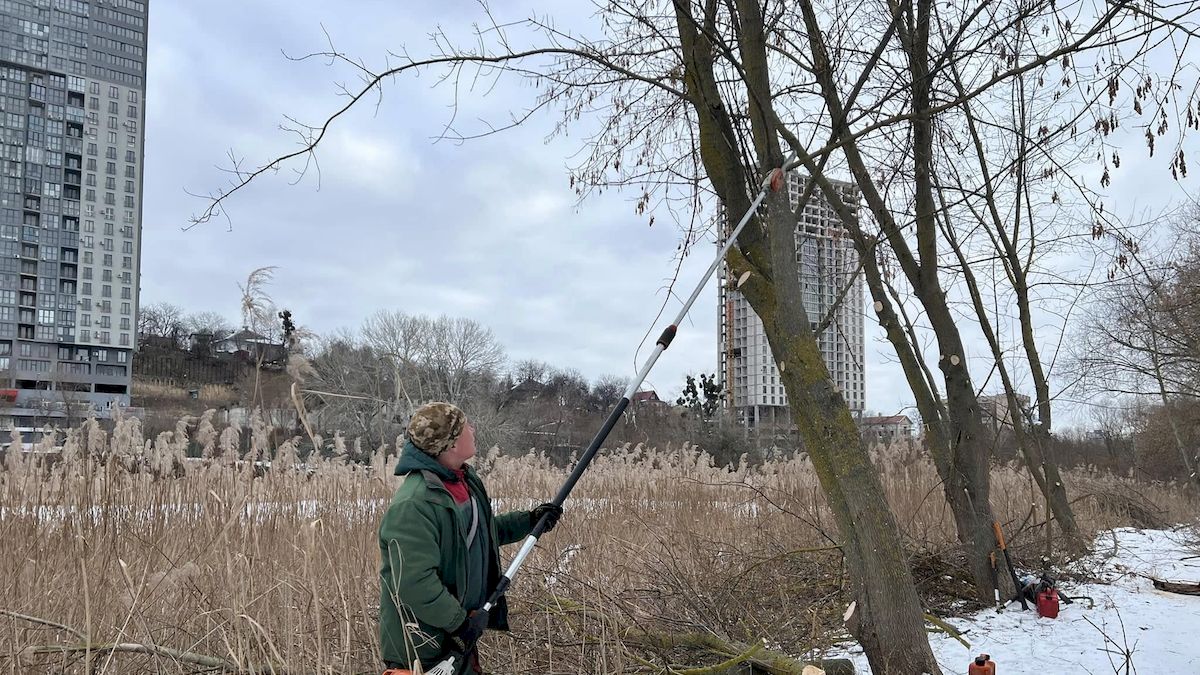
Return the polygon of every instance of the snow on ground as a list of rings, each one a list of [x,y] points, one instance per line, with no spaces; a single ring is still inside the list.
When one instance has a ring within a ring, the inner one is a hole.
[[[970,649],[942,633],[931,635],[931,645],[945,675],[965,675],[972,657],[982,652],[990,654],[1000,675],[1073,675],[1118,674],[1151,675],[1200,674],[1200,596],[1179,595],[1156,590],[1146,575],[1169,581],[1200,583],[1200,550],[1195,530],[1137,530],[1126,528],[1104,533],[1095,541],[1095,554],[1080,563],[1102,582],[1083,584],[1062,583],[1059,587],[1069,596],[1090,596],[1096,603],[1090,610],[1086,600],[1063,606],[1057,619],[1039,618],[1034,610],[1021,611],[1019,603],[1010,605],[1001,615],[990,609],[968,618],[950,620],[971,645]],[[867,661],[858,649],[850,653],[861,673],[869,673]],[[1128,671],[1124,652],[1132,651]]]

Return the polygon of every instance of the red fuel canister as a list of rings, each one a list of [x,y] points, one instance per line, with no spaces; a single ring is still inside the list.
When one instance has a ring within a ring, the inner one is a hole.
[[[1036,600],[1037,609],[1039,616],[1047,618],[1057,618],[1059,611],[1059,597],[1056,589],[1051,588],[1042,591],[1038,593]]]
[[[994,662],[990,660],[990,655],[986,654],[981,654],[975,658],[969,666],[968,675],[996,675],[996,666]]]

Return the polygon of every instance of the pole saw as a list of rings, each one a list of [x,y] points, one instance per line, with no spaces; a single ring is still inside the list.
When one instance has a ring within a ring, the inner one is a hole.
[[[655,349],[627,388],[587,447],[576,466],[552,500],[554,505],[561,508],[597,452],[630,403],[633,396],[644,381],[660,356],[671,344],[680,325],[706,285],[718,268],[740,233],[769,193],[783,189],[786,173],[799,164],[794,153],[780,168],[772,169],[760,184],[760,190],[748,209],[730,233],[721,249],[671,324],[665,328],[657,340]],[[533,527],[482,609],[489,612],[505,593],[542,534],[546,531],[549,515],[543,515]],[[425,673],[428,675],[465,675],[473,662],[474,644],[468,644],[463,652],[454,652]]]

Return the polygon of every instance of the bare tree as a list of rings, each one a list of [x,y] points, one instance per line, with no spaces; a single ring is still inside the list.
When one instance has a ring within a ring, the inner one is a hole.
[[[138,325],[139,343],[148,338],[157,338],[168,341],[177,346],[186,335],[186,320],[184,310],[179,306],[160,301],[140,307],[138,313]]]
[[[496,381],[505,360],[504,351],[491,330],[469,319],[444,317],[434,319],[385,310],[366,318],[359,334],[343,333],[325,341],[317,350],[311,363],[319,376],[310,388],[310,396],[319,399],[323,426],[362,433],[379,442],[394,442],[416,407],[430,400],[445,400],[463,407],[478,428],[483,444],[497,441],[501,420],[495,416]]]
[[[1105,290],[1100,300],[1094,305],[1080,343],[1079,366],[1093,390],[1156,400],[1166,421],[1182,467],[1191,483],[1200,490],[1200,453],[1180,412],[1200,400],[1200,236],[1195,228],[1196,214],[1188,214],[1188,220],[1161,252],[1143,251],[1135,241],[1116,235],[1124,250],[1119,260],[1121,273]]]

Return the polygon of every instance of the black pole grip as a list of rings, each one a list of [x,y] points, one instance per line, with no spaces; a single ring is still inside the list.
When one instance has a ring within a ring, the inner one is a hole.
[[[665,328],[655,344],[657,344],[662,346],[664,350],[668,349],[677,332],[677,326],[673,324]]]

